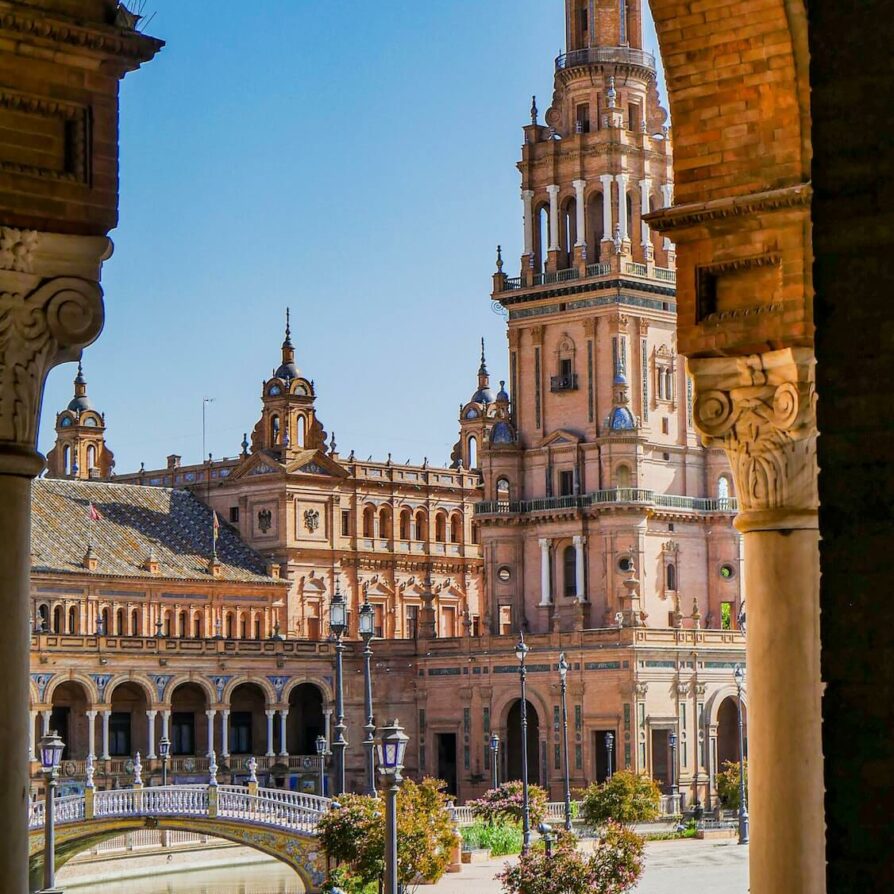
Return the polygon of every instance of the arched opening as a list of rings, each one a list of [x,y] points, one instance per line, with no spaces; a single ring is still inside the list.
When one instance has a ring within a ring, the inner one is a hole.
[[[228,738],[228,750],[231,755],[261,755],[267,751],[266,735],[266,715],[267,705],[265,691],[258,685],[247,681],[235,687],[230,697],[230,708]]]
[[[616,488],[622,489],[631,488],[631,475],[629,466],[621,464],[615,469],[615,484]]]
[[[72,635],[78,634],[78,610],[76,606],[71,606],[68,611],[68,621],[67,632]]]
[[[178,624],[178,636],[181,638],[189,638],[189,620],[188,613],[184,610],[179,613]]]
[[[444,513],[439,512],[435,516],[435,541],[441,543],[446,542],[446,527],[447,529],[446,516]]]
[[[296,436],[297,446],[303,449],[305,446],[307,426],[307,421],[304,415],[299,414],[296,423]]]
[[[194,639],[199,639],[203,638],[204,632],[204,625],[201,613],[198,612],[193,615],[193,627],[192,634]]]
[[[549,240],[549,205],[542,204],[535,210],[534,223],[534,247],[535,251],[534,264],[535,272],[543,272],[548,258]]]
[[[224,635],[226,639],[234,639],[236,626],[235,623],[235,615],[231,612],[227,612],[225,616],[224,629]]]
[[[564,587],[563,591],[566,598],[570,598],[576,596],[578,592],[577,586],[576,563],[576,550],[573,545],[569,545],[564,548],[562,555],[563,557],[563,577]]]
[[[262,639],[262,622],[260,616],[255,616],[253,625],[254,631],[254,639],[258,640]]]
[[[602,192],[595,192],[590,196],[587,206],[587,217],[586,221],[588,238],[587,243],[587,255],[589,263],[596,263],[601,261],[601,249],[602,241],[605,236],[604,229],[604,200]]]
[[[399,522],[399,538],[404,541],[407,541],[411,539],[411,514],[409,509],[404,509],[400,511]]]
[[[375,506],[369,505],[364,507],[362,515],[362,537],[372,539],[375,535]]]
[[[506,780],[518,780],[522,778],[522,742],[521,719],[521,699],[513,703],[507,715],[506,728]],[[538,713],[530,701],[526,701],[527,729],[527,749],[528,779],[529,783],[540,783],[539,722]]]
[[[739,757],[738,708],[738,699],[734,696],[727,696],[719,706],[717,717],[717,765],[715,772],[721,771],[726,762],[738,763]],[[745,753],[747,758],[747,709],[743,713],[743,733],[746,742]]]
[[[634,227],[634,209],[635,205],[632,193],[629,191],[626,195],[626,215],[627,231],[621,234],[623,239],[631,239],[631,232],[635,232]]]
[[[468,465],[469,469],[479,469],[478,452],[478,440],[474,435],[469,437],[467,442],[468,450]]]
[[[45,632],[49,631],[49,606],[45,603],[43,603],[38,606],[37,613],[37,626],[40,631]]]
[[[676,567],[674,563],[668,563],[666,567],[666,589],[670,591],[677,591],[677,582]]]
[[[60,634],[65,632],[64,623],[64,609],[62,605],[56,605],[53,610],[53,633]]]
[[[280,443],[280,417],[275,414],[271,417],[270,426],[270,438],[272,446]]]
[[[509,502],[511,498],[509,481],[504,477],[500,477],[496,483],[496,499],[501,502]]]
[[[134,636],[138,636],[141,634],[140,623],[140,614],[137,609],[133,609],[131,612],[130,635]]]
[[[65,475],[71,474],[71,447],[67,445],[63,449],[63,470]]]
[[[125,610],[122,608],[118,608],[115,613],[115,636],[123,636],[126,634],[125,621]]]
[[[303,683],[293,688],[289,695],[289,713],[287,721],[287,745],[290,754],[305,755],[312,755],[316,753],[315,742],[317,737],[324,734],[323,694],[315,684]]]
[[[163,627],[164,635],[169,638],[174,635],[173,624],[173,617],[171,611],[164,611],[163,616]]]
[[[239,637],[242,639],[249,639],[249,632],[248,621],[244,612],[240,612],[238,621],[239,631]]]
[[[111,612],[110,608],[106,607],[101,610],[100,619],[101,617],[101,627],[102,635],[109,636],[112,634],[111,616]]]
[[[208,750],[206,717],[205,712],[208,708],[208,700],[205,690],[196,683],[186,682],[177,686],[171,694],[171,725],[170,738],[172,743],[171,748],[173,754],[193,756],[206,754]]]
[[[457,513],[451,516],[450,525],[450,541],[453,543],[460,543],[462,540],[462,516]]]
[[[379,528],[379,537],[383,539],[391,539],[392,535],[391,513],[390,508],[386,506],[382,506],[379,510],[378,520]]]
[[[729,478],[725,475],[721,475],[717,481],[717,497],[719,501],[729,501],[731,491]]]
[[[146,713],[148,706],[146,694],[142,687],[132,682],[123,682],[116,686],[109,696],[111,707],[111,714],[109,722],[109,754],[113,757],[129,757],[139,751],[144,755],[148,753],[148,723]]]
[[[418,541],[426,541],[428,538],[427,519],[425,511],[420,510],[415,514],[414,525],[414,539]]]
[[[50,730],[55,729],[65,744],[63,759],[86,759],[89,740],[88,735],[88,719],[86,715],[89,704],[86,690],[82,684],[76,681],[66,681],[55,688],[52,695],[50,725]]]
[[[572,197],[564,202],[561,210],[560,225],[560,247],[561,253],[559,263],[559,268],[567,268],[572,266],[574,258],[574,246],[577,240],[576,209],[576,199]]]
[[[96,450],[95,446],[89,445],[86,452],[87,468],[88,470],[96,468]]]

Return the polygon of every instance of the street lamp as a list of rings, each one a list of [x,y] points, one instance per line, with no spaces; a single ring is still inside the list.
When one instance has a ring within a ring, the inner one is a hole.
[[[367,786],[366,795],[376,796],[375,763],[374,753],[375,747],[375,727],[373,715],[371,669],[371,662],[372,652],[371,643],[374,633],[375,613],[372,605],[366,600],[359,610],[359,631],[364,644],[363,656],[364,660],[364,702],[366,718],[364,748],[366,752]]]
[[[542,822],[538,827],[538,831],[541,836],[544,843],[545,855],[548,861],[552,856],[552,847],[554,839],[552,828],[548,823]]]
[[[569,753],[568,730],[567,701],[567,674],[570,667],[563,652],[559,655],[558,670],[560,676],[562,723],[562,737],[564,772],[564,808],[565,830],[572,831],[572,825]]]
[[[519,663],[520,691],[521,695],[520,710],[521,737],[522,776],[523,806],[522,804],[523,834],[522,852],[527,853],[531,845],[530,811],[528,783],[527,723],[526,698],[526,677],[527,673],[525,661],[529,649],[522,636],[516,646],[515,653]]]
[[[605,735],[605,744],[607,755],[607,778],[611,780],[613,773],[612,762],[612,758],[614,743],[614,736],[613,732],[609,731]]]
[[[315,744],[316,752],[320,760],[320,796],[325,798],[325,762],[327,747],[327,741],[324,735],[319,735],[315,740]]]
[[[44,882],[43,894],[53,894],[59,890],[55,885],[55,826],[54,805],[59,767],[65,746],[55,730],[41,738],[39,747],[41,763],[46,783],[45,812]]]
[[[162,736],[159,742],[158,748],[160,757],[162,762],[162,785],[167,786],[167,768],[171,750],[171,740],[166,736]]]
[[[490,738],[491,775],[492,779],[492,788],[495,789],[499,787],[499,764],[498,760],[500,741],[498,734],[493,732]]]
[[[340,580],[336,577],[336,589],[330,604],[330,630],[335,642],[335,674],[336,678],[335,737],[332,745],[335,757],[335,795],[342,795],[345,790],[345,751],[348,743],[345,737],[344,699],[343,694],[343,653],[345,648],[342,638],[347,628],[347,608],[343,595],[340,590]]]
[[[671,753],[671,795],[673,796],[677,795],[676,762],[677,734],[672,731],[669,735],[668,740]]]
[[[397,795],[403,779],[402,775],[404,756],[409,738],[405,733],[396,718],[382,729],[378,752],[379,772],[383,780],[386,796],[386,814],[385,879],[383,894],[398,894],[397,816]]]
[[[739,752],[739,800],[738,823],[738,838],[739,844],[747,844],[749,840],[749,822],[747,806],[747,793],[745,780],[744,751],[745,740],[744,735],[742,694],[745,676],[744,668],[737,664],[734,670],[734,675],[737,691],[738,714]]]

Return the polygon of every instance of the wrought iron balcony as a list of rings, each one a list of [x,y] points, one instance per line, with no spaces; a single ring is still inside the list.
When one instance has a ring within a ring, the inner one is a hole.
[[[573,373],[564,375],[552,376],[550,380],[550,390],[554,393],[577,390],[578,386],[578,375]]]
[[[571,51],[557,57],[555,61],[556,71],[579,66],[609,63],[633,65],[655,70],[655,59],[654,55],[643,50],[629,47],[590,47]]]

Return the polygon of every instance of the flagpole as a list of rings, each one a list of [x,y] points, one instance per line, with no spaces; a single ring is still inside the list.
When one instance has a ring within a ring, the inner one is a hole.
[[[202,404],[202,454],[201,461],[204,467],[206,460],[206,408],[208,404],[214,401],[214,397],[203,397]],[[217,530],[217,524],[216,513],[212,512],[212,561],[216,560],[217,556],[216,550]],[[210,506],[210,463],[205,471],[206,505]]]

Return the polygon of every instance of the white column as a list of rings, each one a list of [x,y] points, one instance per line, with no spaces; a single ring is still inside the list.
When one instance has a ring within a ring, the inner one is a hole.
[[[97,710],[88,710],[85,712],[87,719],[88,741],[88,756],[94,760],[96,759],[95,746],[95,719],[97,714]]]
[[[43,710],[40,712],[42,723],[42,735],[45,736],[49,734],[50,730],[51,710]]]
[[[333,712],[333,708],[326,708],[324,711],[324,736],[327,742],[327,748],[330,741],[331,720]]]
[[[555,251],[559,250],[559,218],[558,199],[560,188],[557,184],[547,186],[547,190],[550,200],[550,208],[549,212],[550,224],[550,236],[549,251]]]
[[[586,180],[579,179],[572,182],[576,193],[576,223],[577,235],[576,246],[586,246],[586,215],[585,198]]]
[[[586,538],[581,535],[576,535],[572,538],[575,549],[575,570],[577,595],[580,601],[587,601],[585,581],[585,550]]]
[[[205,711],[207,720],[207,756],[211,757],[211,753],[215,750],[214,745],[214,720],[217,710],[211,709]]]
[[[29,761],[33,761],[36,760],[35,751],[35,727],[37,715],[37,711],[29,711],[30,722],[29,729]]]
[[[651,246],[649,225],[642,218],[649,213],[649,196],[651,185],[650,178],[646,178],[639,181],[639,185],[641,193],[641,243],[645,249]]]
[[[102,724],[102,749],[101,760],[110,760],[109,745],[109,725],[111,713],[111,710],[108,709],[101,712]]]
[[[147,759],[155,759],[157,756],[155,750],[155,723],[157,710],[147,710],[148,732],[148,740],[146,756]]]
[[[663,202],[663,207],[670,207],[673,203],[673,184],[663,184],[661,187]],[[672,247],[672,242],[668,237],[664,237],[663,242],[663,246],[664,250],[670,250]]]
[[[613,176],[610,174],[600,175],[603,189],[603,241],[612,241],[614,233],[613,206],[613,193],[612,188]]]
[[[618,185],[618,219],[621,237],[624,241],[629,239],[629,222],[627,216],[627,188],[628,174],[617,174],[615,178]]]
[[[533,254],[533,203],[534,191],[530,190],[522,190],[522,197],[524,204],[524,251],[527,256]]]
[[[267,747],[265,756],[270,757],[275,757],[275,753],[273,745],[273,726],[274,716],[276,712],[271,709],[265,711],[267,722]]]
[[[167,709],[161,712],[162,721],[161,736],[170,739],[169,726],[171,711]]]
[[[289,754],[287,746],[287,719],[289,711],[288,709],[282,709],[279,711],[280,725],[280,748],[279,757],[288,758]]]
[[[546,538],[541,538],[539,542],[541,550],[541,600],[540,605],[544,606],[552,604],[550,565],[550,541]]]
[[[222,758],[229,758],[229,731],[228,726],[230,713],[230,709],[221,709],[221,754]]]

